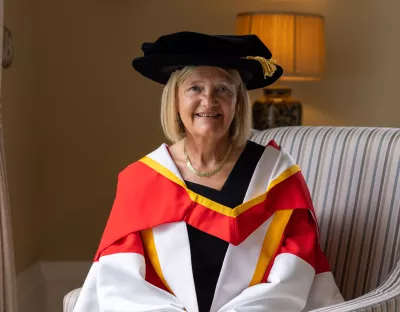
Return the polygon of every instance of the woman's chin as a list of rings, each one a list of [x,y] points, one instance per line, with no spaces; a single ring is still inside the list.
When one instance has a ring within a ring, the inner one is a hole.
[[[223,137],[227,134],[227,130],[223,129],[220,127],[202,127],[201,129],[197,129],[194,131],[193,132],[193,136],[196,137],[201,137],[208,138],[212,139],[213,138],[217,139]]]

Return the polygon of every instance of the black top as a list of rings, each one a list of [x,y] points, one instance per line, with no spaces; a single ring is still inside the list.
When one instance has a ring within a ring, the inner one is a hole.
[[[211,307],[217,282],[228,246],[228,242],[201,231],[187,224],[188,233],[190,245],[193,274],[199,310],[199,312],[209,312]],[[242,203],[251,179],[257,164],[263,152],[265,147],[254,142],[248,141],[248,142],[224,185],[220,191],[196,183],[185,181],[187,188],[213,201],[231,208],[234,208]]]

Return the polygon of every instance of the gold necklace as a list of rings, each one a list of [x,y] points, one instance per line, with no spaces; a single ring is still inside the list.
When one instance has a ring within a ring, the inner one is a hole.
[[[230,155],[232,148],[232,144],[231,142],[224,157],[222,161],[215,170],[214,170],[210,172],[201,172],[195,169],[191,163],[190,159],[187,153],[186,146],[186,140],[185,138],[184,147],[184,154],[187,167],[189,168],[192,173],[198,176],[203,177],[209,177],[214,175],[220,171],[223,167],[227,161]]]

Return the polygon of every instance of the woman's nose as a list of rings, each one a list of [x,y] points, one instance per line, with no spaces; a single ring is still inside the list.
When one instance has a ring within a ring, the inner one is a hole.
[[[218,105],[217,97],[215,92],[211,91],[209,92],[205,92],[203,99],[203,104],[206,106],[214,106]]]

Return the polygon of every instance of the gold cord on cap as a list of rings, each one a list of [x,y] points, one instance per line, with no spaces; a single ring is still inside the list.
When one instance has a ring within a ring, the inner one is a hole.
[[[267,59],[263,57],[257,56],[247,56],[246,59],[256,60],[256,61],[260,62],[261,65],[263,69],[264,75],[264,80],[267,76],[271,78],[277,69],[276,64],[276,60],[272,59]]]

